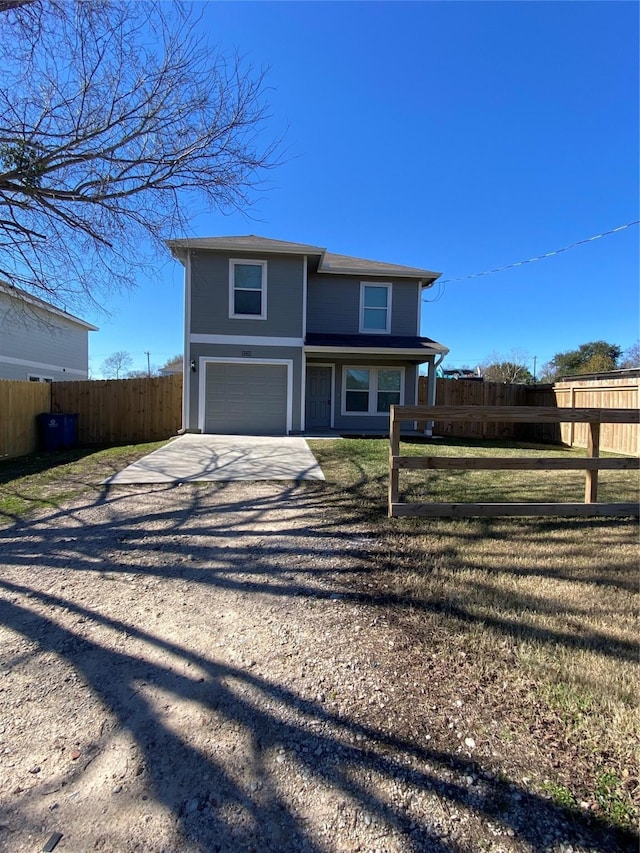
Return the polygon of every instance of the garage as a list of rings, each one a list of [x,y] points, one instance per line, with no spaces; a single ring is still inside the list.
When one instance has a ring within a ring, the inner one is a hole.
[[[275,435],[287,434],[290,428],[289,371],[288,363],[206,360],[204,407],[204,433],[220,434]]]

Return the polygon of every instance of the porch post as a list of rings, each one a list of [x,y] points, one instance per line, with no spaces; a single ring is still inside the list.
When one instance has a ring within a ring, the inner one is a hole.
[[[435,405],[436,395],[436,375],[435,360],[434,356],[430,356],[428,360],[427,384],[425,405],[430,407]],[[424,432],[425,436],[432,437],[434,421],[426,421]]]

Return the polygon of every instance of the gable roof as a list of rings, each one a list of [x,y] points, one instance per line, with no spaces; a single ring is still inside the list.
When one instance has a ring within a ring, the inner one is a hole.
[[[233,250],[240,251],[256,251],[285,254],[323,254],[326,249],[313,245],[283,241],[251,235],[243,236],[212,237],[202,238],[191,238],[167,240],[167,244],[175,255],[177,251],[189,249]]]
[[[34,295],[4,281],[0,281],[0,296],[4,295],[40,309],[65,319],[90,331],[100,331],[98,327],[73,315]]]
[[[339,274],[353,274],[386,275],[397,277],[423,278],[433,282],[441,273],[428,270],[383,262],[370,260],[326,252],[323,257],[317,272]]]
[[[191,249],[305,255],[319,258],[317,272],[337,275],[346,274],[386,276],[424,279],[429,286],[442,274],[429,270],[327,252],[325,248],[307,244],[277,240],[251,235],[240,236],[174,239],[165,241],[174,256],[183,262],[187,251]]]

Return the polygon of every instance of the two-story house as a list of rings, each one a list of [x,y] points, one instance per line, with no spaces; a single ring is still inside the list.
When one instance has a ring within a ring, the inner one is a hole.
[[[168,246],[185,267],[185,320],[183,425],[185,430],[221,434],[283,434],[326,429],[362,431],[388,429],[390,404],[416,404],[420,364],[427,364],[429,402],[435,402],[435,369],[448,348],[420,335],[422,291],[431,286],[440,274],[432,271],[333,254],[319,247],[252,236],[168,240]]]
[[[88,379],[88,332],[97,331],[97,327],[33,295],[0,281],[0,378],[47,382]]]

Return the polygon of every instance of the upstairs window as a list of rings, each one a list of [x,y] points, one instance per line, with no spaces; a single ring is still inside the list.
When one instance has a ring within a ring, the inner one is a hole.
[[[239,260],[230,260],[229,280],[230,318],[261,319],[266,319],[267,261]]]
[[[366,333],[389,334],[391,326],[391,300],[392,284],[373,284],[362,282],[360,294],[360,333]]]

